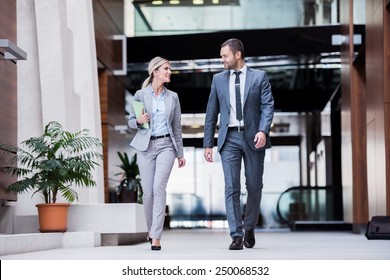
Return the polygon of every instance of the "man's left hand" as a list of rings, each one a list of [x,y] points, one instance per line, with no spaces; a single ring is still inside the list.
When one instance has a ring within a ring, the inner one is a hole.
[[[262,131],[258,131],[260,132],[256,133],[254,140],[255,144],[255,148],[261,148],[265,146],[266,142],[266,134]]]

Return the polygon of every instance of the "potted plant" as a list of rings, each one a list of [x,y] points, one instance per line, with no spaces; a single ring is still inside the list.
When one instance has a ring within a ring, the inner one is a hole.
[[[9,159],[8,165],[4,167],[4,171],[18,177],[17,181],[7,187],[6,192],[18,194],[33,191],[33,195],[37,193],[42,194],[45,203],[36,205],[38,209],[39,223],[41,232],[65,232],[67,228],[67,210],[71,203],[78,199],[78,194],[72,186],[92,187],[96,185],[91,173],[95,166],[99,165],[97,161],[103,157],[101,153],[95,150],[103,146],[98,138],[88,136],[89,131],[85,129],[74,133],[63,130],[62,126],[58,122],[52,121],[45,126],[43,134],[38,137],[33,137],[23,141],[21,147],[17,147],[0,144],[0,151],[7,155]],[[67,203],[58,203],[57,198],[60,193]],[[60,222],[60,218],[51,216],[56,213],[61,214],[63,222]],[[46,226],[45,222],[49,222]]]
[[[139,174],[139,170],[137,160],[137,154],[135,154],[130,161],[128,156],[126,152],[122,153],[118,151],[117,153],[120,160],[121,164],[117,166],[123,170],[115,175],[121,175],[120,183],[118,187],[119,199],[120,202],[135,202],[142,203],[142,191],[141,180]]]

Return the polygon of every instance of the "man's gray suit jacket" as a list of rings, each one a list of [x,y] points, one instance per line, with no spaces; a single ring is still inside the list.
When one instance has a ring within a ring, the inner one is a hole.
[[[248,67],[246,75],[244,94],[243,113],[245,134],[246,140],[253,151],[270,148],[271,146],[269,135],[274,113],[274,100],[272,94],[271,87],[266,72],[261,70],[255,69]],[[217,146],[219,152],[225,141],[228,129],[230,114],[230,105],[229,88],[230,70],[226,70],[213,76],[212,84],[206,112],[204,132],[204,142],[202,146],[212,148],[214,145],[214,138],[216,126],[218,119],[218,115],[220,115]],[[259,149],[255,149],[254,136],[258,131],[263,131],[267,136],[266,145]]]

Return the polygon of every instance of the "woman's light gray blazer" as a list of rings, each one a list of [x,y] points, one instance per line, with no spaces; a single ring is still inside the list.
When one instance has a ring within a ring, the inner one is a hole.
[[[169,133],[176,151],[176,157],[178,158],[183,157],[183,142],[182,138],[181,115],[181,110],[178,96],[176,92],[164,88],[165,94],[164,100],[167,122]],[[152,123],[150,123],[150,128],[148,129],[142,128],[144,127],[139,128],[136,123],[136,117],[133,108],[131,106],[128,124],[131,129],[139,129],[130,144],[131,146],[140,151],[146,151],[149,145],[152,132]],[[152,87],[150,85],[137,91],[134,96],[134,100],[144,103],[145,111],[150,113],[150,118],[152,112]],[[149,121],[152,122],[152,117]]]

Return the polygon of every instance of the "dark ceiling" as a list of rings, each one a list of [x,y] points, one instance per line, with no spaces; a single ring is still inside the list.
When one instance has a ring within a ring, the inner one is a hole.
[[[142,37],[132,37],[127,39],[127,51],[128,71],[127,88],[132,93],[139,89],[142,82],[147,76],[146,70],[147,62],[155,56],[166,56],[170,61],[195,60],[201,60],[203,64],[208,59],[219,58],[219,52],[221,43],[230,38],[238,38],[243,41],[248,65],[266,70],[270,80],[275,101],[275,111],[280,112],[305,112],[322,111],[340,82],[340,69],[339,62],[324,65],[321,61],[324,53],[330,54],[329,57],[339,59],[340,45],[332,45],[332,35],[340,34],[340,26],[316,26],[293,28],[270,29],[258,30],[227,31],[211,33]],[[183,113],[204,113],[206,107],[213,73],[222,70],[211,66],[209,70],[196,70],[175,71],[168,87],[179,94]],[[364,43],[364,25],[354,26],[355,34],[361,34]],[[175,62],[171,66],[175,70]],[[359,50],[359,44],[355,51]]]

